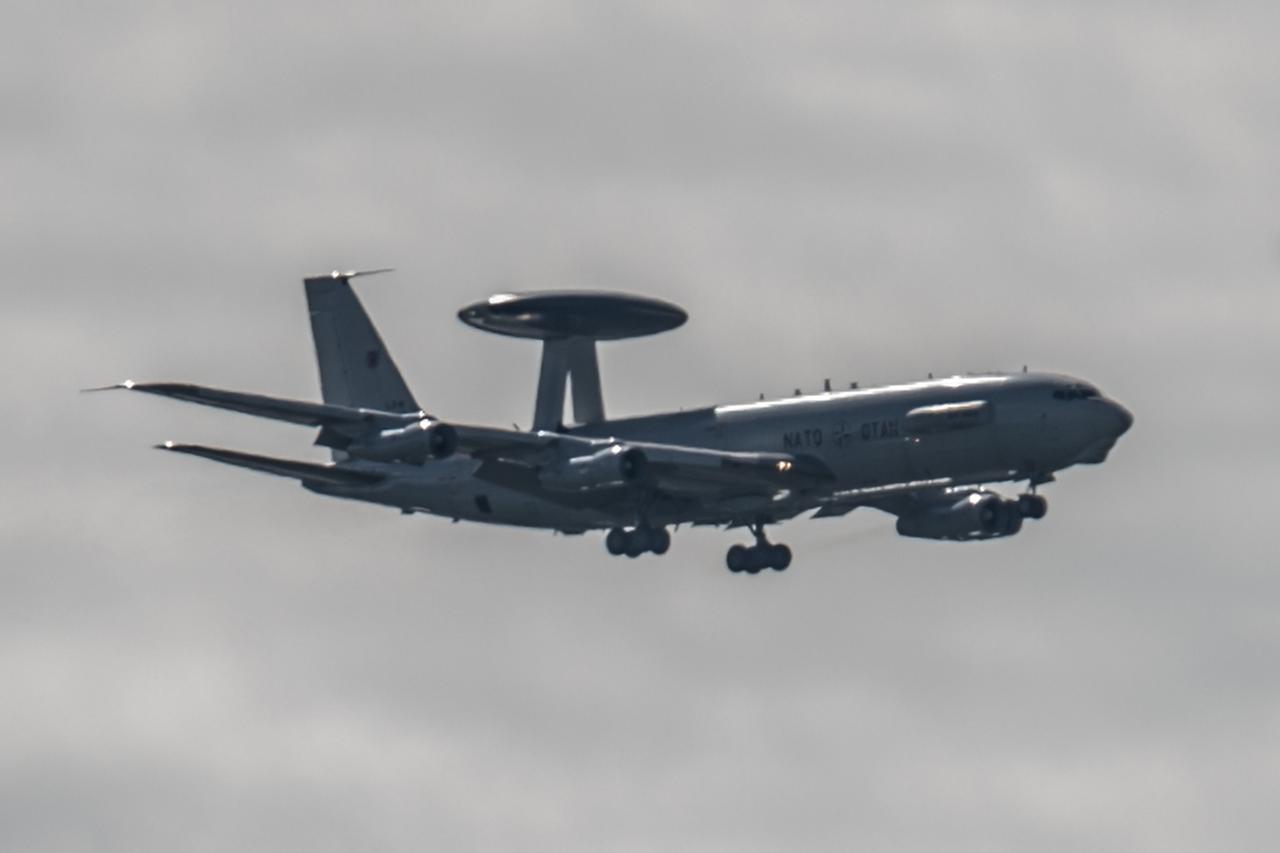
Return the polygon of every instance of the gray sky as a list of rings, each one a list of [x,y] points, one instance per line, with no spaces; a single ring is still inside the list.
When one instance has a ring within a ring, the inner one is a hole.
[[[227,3],[207,6],[66,3],[13,6],[0,39],[5,388],[0,540],[0,848],[29,851],[309,850],[1267,850],[1280,830],[1280,577],[1274,540],[1280,239],[1279,7],[1272,3],[577,4]],[[721,568],[732,533],[681,530],[665,559],[610,560],[598,538],[483,528],[318,498],[286,482],[150,451],[170,437],[311,458],[307,431],[149,399],[75,395],[75,388],[127,378],[180,379],[300,397],[319,396],[299,278],[333,267],[397,266],[359,289],[423,405],[453,419],[528,424],[537,362],[531,344],[479,335],[453,319],[458,306],[503,288],[602,287],[646,292],[687,306],[691,323],[664,338],[608,346],[603,355],[608,410],[621,415],[816,387],[1028,364],[1085,376],[1133,408],[1138,422],[1103,467],[1068,472],[1049,491],[1051,515],[1011,541],[965,545],[900,540],[879,513],[783,526],[797,563],[786,575],[742,578]]]

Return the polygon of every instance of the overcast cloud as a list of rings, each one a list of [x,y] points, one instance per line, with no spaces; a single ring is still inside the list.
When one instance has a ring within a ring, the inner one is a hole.
[[[0,538],[0,848],[17,851],[328,850],[529,850],[1242,851],[1271,849],[1280,830],[1280,563],[1275,542],[1280,152],[1280,7],[1273,3],[431,3],[11,4],[0,40],[4,392]],[[537,349],[463,328],[455,309],[501,288],[590,287],[646,292],[688,307],[690,324],[662,338],[606,346],[602,357],[608,411],[621,415],[789,393],[794,388],[1026,365],[1084,375],[1133,409],[1137,422],[1103,467],[1069,471],[1047,490],[1051,514],[1010,541],[965,545],[900,540],[877,512],[782,526],[797,562],[785,575],[732,576],[721,561],[736,533],[679,530],[665,559],[611,560],[599,539],[486,528],[323,499],[286,482],[150,451],[159,439],[193,440],[286,456],[317,457],[306,430],[129,395],[77,396],[76,388],[124,379],[180,379],[311,399],[319,395],[300,277],[330,269],[390,265],[399,271],[358,287],[422,404],[447,418],[529,424]]]

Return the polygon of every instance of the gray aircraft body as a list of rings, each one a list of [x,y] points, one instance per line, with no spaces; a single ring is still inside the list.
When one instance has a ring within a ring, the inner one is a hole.
[[[324,403],[312,403],[177,383],[125,382],[115,386],[318,428],[315,444],[331,449],[332,464],[287,460],[199,445],[166,443],[161,448],[295,479],[310,491],[460,520],[544,528],[572,534],[605,529],[608,552],[632,557],[669,550],[670,527],[686,524],[747,528],[755,543],[731,546],[725,560],[732,571],[753,574],[790,565],[791,551],[766,539],[765,527],[811,511],[814,518],[837,517],[864,505],[894,514],[901,535],[962,541],[994,539],[1019,533],[1024,519],[1042,519],[1048,506],[1036,489],[1068,466],[1100,463],[1133,421],[1127,410],[1078,378],[1040,373],[957,376],[878,387],[858,388],[626,419],[605,418],[596,353],[597,342],[665,331],[685,322],[686,314],[671,304],[643,297],[597,292],[502,294],[460,310],[459,319],[481,330],[542,341],[543,356],[531,431],[459,424],[427,414],[419,407],[350,285],[357,272],[305,279]],[[1026,492],[1006,499],[986,484],[1026,481]],[[563,422],[567,395],[572,401],[574,423]]]

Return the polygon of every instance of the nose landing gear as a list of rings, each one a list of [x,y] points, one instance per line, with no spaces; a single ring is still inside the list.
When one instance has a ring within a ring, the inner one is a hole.
[[[1004,537],[1016,535],[1022,528],[1024,520],[1039,520],[1047,514],[1047,502],[1045,498],[1033,493],[1020,495],[1016,498],[1004,499],[994,502],[992,507],[993,513],[987,524],[988,535],[983,537],[999,536]]]
[[[1045,498],[1033,493],[1020,495],[1012,499],[1004,499],[994,503],[990,528],[994,535],[1003,536],[1011,536],[1017,534],[1022,528],[1024,520],[1039,520],[1047,514],[1047,502]]]
[[[744,572],[754,575],[767,568],[782,572],[791,565],[792,555],[790,548],[786,545],[769,543],[765,536],[763,522],[759,522],[749,527],[756,539],[756,544],[751,546],[736,544],[730,547],[726,556],[726,565],[731,572],[737,573]]]
[[[1024,517],[1035,520],[1041,519],[1047,514],[1047,501],[1043,496],[1033,493],[1020,495],[1017,499],[1019,513]]]

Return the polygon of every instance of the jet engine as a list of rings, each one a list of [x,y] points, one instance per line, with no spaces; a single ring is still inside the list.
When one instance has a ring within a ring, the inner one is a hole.
[[[539,471],[539,481],[547,488],[566,491],[580,491],[619,485],[634,482],[643,478],[646,472],[648,461],[644,453],[636,448],[627,448],[616,444],[592,454],[572,457],[545,467]]]
[[[897,530],[900,535],[918,538],[953,540],[981,539],[1013,535],[1021,529],[1022,517],[1017,501],[1005,501],[999,495],[990,492],[972,491],[951,502],[930,506],[913,513],[900,516],[897,522]]]
[[[383,462],[400,461],[421,464],[428,459],[443,459],[452,455],[457,449],[458,441],[456,430],[448,424],[433,419],[424,419],[404,427],[385,429],[354,441],[344,448],[350,455],[358,458]]]

